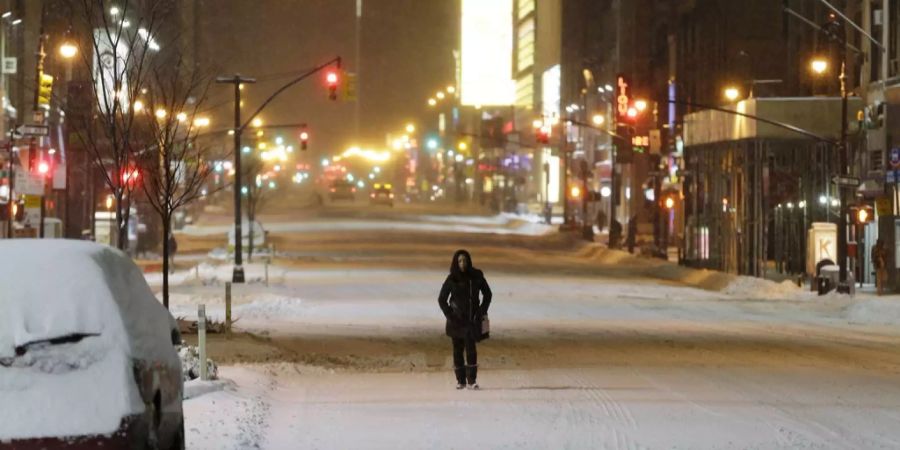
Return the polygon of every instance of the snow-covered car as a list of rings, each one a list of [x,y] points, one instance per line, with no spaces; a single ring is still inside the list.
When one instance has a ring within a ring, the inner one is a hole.
[[[0,330],[0,449],[145,448],[184,449],[184,427],[182,407],[183,385],[180,360],[173,344],[180,343],[180,335],[175,321],[152,293],[140,270],[127,255],[115,249],[91,242],[68,240],[15,239],[0,241]]]

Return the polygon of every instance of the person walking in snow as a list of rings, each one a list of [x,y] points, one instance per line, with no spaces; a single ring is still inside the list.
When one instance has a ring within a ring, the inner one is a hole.
[[[887,278],[887,254],[883,239],[878,238],[875,245],[871,248],[871,258],[876,274],[876,281],[877,295],[882,295],[883,293]]]
[[[468,385],[469,389],[480,389],[476,382],[478,365],[476,343],[487,336],[482,330],[483,322],[486,318],[492,297],[492,293],[482,271],[473,266],[470,254],[465,250],[457,250],[453,256],[449,274],[443,284],[438,299],[440,308],[446,318],[445,333],[452,339],[454,370],[457,382],[457,389],[463,389]],[[479,302],[479,292],[482,296]]]

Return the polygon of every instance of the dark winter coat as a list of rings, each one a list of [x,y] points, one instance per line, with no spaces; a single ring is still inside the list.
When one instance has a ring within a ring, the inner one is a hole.
[[[440,292],[438,302],[441,309],[446,318],[446,334],[451,337],[458,338],[471,337],[479,341],[481,335],[482,319],[488,312],[492,297],[492,293],[488,284],[484,277],[483,272],[474,267],[469,253],[464,250],[460,250],[455,253],[451,264],[450,273],[444,282]],[[459,270],[457,261],[461,255],[468,259],[467,271],[463,272]]]

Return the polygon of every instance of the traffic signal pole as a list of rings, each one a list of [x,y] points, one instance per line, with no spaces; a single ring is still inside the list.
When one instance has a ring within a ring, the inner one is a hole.
[[[217,83],[224,83],[233,84],[234,94],[234,123],[233,134],[234,162],[235,174],[233,187],[234,195],[234,218],[235,240],[234,247],[235,251],[232,283],[245,283],[245,274],[242,265],[242,219],[241,206],[242,184],[241,155],[241,137],[242,133],[240,105],[241,101],[241,85],[245,83],[255,83],[256,79],[245,77],[236,74],[232,77],[217,77]],[[251,234],[253,227],[253,223],[249,224]]]
[[[242,264],[242,225],[241,202],[242,191],[241,154],[241,138],[242,132],[276,97],[287,89],[314,74],[332,65],[336,65],[339,70],[341,66],[341,58],[337,57],[311,69],[282,86],[271,95],[242,123],[240,108],[241,95],[240,88],[241,84],[248,84],[257,82],[254,78],[243,77],[238,74],[231,76],[218,76],[215,82],[225,84],[233,84],[235,97],[234,108],[234,126],[233,130],[234,144],[234,166],[235,170],[234,187],[235,247],[234,265],[232,283],[245,283],[245,274]],[[249,225],[249,233],[253,234],[253,224],[252,221]],[[334,100],[334,89],[332,88],[331,96]]]

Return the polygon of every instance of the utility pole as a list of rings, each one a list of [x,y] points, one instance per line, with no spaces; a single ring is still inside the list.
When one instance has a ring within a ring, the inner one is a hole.
[[[849,175],[849,151],[847,139],[848,120],[847,122],[848,96],[846,85],[846,42],[842,42],[840,50],[841,64],[840,80],[841,98],[841,134],[839,152],[839,175],[844,176]],[[849,207],[849,200],[846,187],[838,184],[840,203],[840,214],[838,224],[838,251],[840,288],[849,289],[845,284],[847,280],[847,263],[848,253],[847,218]]]
[[[233,276],[232,283],[245,283],[245,277],[242,265],[242,219],[241,208],[242,182],[241,159],[241,137],[243,129],[241,122],[240,104],[241,100],[241,85],[245,83],[249,84],[257,81],[253,78],[241,77],[238,73],[231,77],[220,77],[216,78],[216,83],[233,84],[235,101],[234,102],[234,124],[233,133],[234,163],[235,173],[233,189],[234,193],[235,242],[234,246],[235,250]],[[250,233],[253,233],[253,224],[249,223]]]

